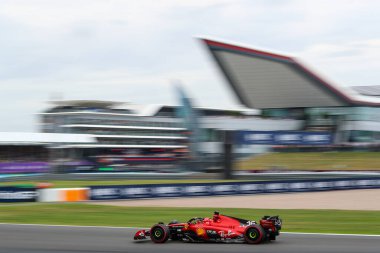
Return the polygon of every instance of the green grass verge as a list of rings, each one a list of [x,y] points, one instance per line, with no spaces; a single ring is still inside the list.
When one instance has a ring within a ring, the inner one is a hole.
[[[129,179],[121,180],[110,179],[108,180],[54,180],[44,181],[26,180],[20,181],[4,182],[0,183],[0,186],[17,186],[36,185],[42,182],[47,182],[52,183],[54,188],[62,188],[83,187],[101,185],[127,185],[148,184],[170,184],[181,183],[185,184],[190,183],[195,183],[228,182],[233,182],[244,181],[242,180],[224,180],[202,179],[167,179],[169,180],[162,179],[134,180]],[[255,181],[254,179],[249,181]]]
[[[160,221],[168,222],[174,219],[181,221],[186,221],[190,218],[195,216],[200,217],[210,217],[215,209],[209,208],[179,208],[133,207],[121,207],[79,203],[48,204],[40,203],[24,204],[0,205],[0,222],[5,223],[55,224],[64,225],[80,225],[134,227],[148,227]],[[283,231],[302,232],[340,233],[353,234],[380,234],[380,211],[352,211],[330,210],[283,210],[263,209],[221,208],[217,209],[222,213],[238,217],[257,220],[264,215],[280,215],[284,222],[283,227]]]
[[[380,152],[288,152],[282,153],[273,153],[265,154],[248,159],[240,161],[236,163],[236,168],[242,170],[264,170],[268,169],[287,170],[333,170],[337,171],[364,170],[380,170]]]

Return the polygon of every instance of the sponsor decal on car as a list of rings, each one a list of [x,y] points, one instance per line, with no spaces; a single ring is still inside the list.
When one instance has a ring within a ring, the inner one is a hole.
[[[228,238],[235,234],[232,230],[228,230],[226,234],[225,231],[221,230],[222,231],[218,231],[219,236],[222,238]]]

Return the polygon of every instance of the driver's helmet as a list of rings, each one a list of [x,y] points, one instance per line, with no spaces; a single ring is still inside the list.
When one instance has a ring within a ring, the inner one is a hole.
[[[219,212],[215,211],[213,217],[213,221],[215,222],[219,222],[220,220]]]

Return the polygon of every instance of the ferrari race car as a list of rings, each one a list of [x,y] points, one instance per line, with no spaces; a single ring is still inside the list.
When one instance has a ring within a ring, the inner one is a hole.
[[[264,216],[257,224],[255,221],[247,220],[219,214],[219,212],[214,212],[213,218],[191,218],[188,222],[182,223],[175,221],[170,222],[166,225],[161,222],[152,226],[149,230],[140,230],[134,235],[134,240],[142,240],[150,238],[154,243],[165,243],[168,239],[189,242],[245,242],[251,244],[258,244],[265,241],[275,240],[281,230],[282,220],[277,216]]]

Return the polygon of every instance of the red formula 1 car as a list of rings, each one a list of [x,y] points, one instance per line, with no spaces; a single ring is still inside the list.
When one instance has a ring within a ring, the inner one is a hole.
[[[173,221],[166,225],[162,222],[152,226],[150,230],[141,230],[136,233],[134,237],[135,240],[143,240],[150,237],[153,242],[158,243],[165,243],[168,239],[192,242],[245,242],[251,244],[258,244],[265,241],[275,240],[281,230],[282,220],[277,216],[264,216],[258,224],[255,221],[247,220],[219,214],[219,212],[214,212],[213,218],[193,218],[185,223],[180,223],[176,221]]]

